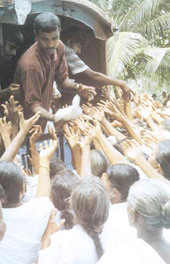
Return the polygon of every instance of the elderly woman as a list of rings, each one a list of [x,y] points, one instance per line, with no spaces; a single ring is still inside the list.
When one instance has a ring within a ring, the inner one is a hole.
[[[129,220],[130,224],[134,226],[137,230],[137,238],[127,244],[121,245],[116,247],[111,251],[106,253],[99,262],[101,264],[107,263],[108,264],[114,261],[118,264],[124,262],[137,264],[140,263],[154,263],[158,264],[165,263],[170,264],[170,244],[163,236],[163,228],[170,229],[170,190],[168,186],[158,180],[151,179],[147,179],[136,182],[130,189],[128,199],[128,212]],[[122,250],[123,254],[119,254]]]

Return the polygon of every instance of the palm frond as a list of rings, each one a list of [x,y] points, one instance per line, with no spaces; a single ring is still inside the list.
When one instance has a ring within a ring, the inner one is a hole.
[[[138,4],[135,6],[133,6],[123,20],[119,27],[121,31],[131,31],[131,28],[141,23],[142,20],[146,18],[148,19],[152,17],[154,13],[158,10],[159,6],[166,3],[166,1],[164,0],[144,0],[139,4]]]
[[[113,77],[118,77],[125,69],[125,68],[132,60],[142,47],[146,47],[148,44],[147,40],[140,35],[140,34],[129,32],[122,32],[120,33],[116,33],[118,34],[114,37],[109,38],[107,42],[108,57],[109,63],[109,75]]]
[[[150,57],[150,58],[147,63],[145,68],[145,72],[149,73],[150,75],[155,74],[160,65],[164,66],[163,65],[170,68],[170,66],[168,62],[170,59],[170,48],[157,48],[153,47],[155,48],[147,48],[144,50],[144,54]]]
[[[134,32],[138,32],[144,35],[150,36],[151,38],[156,34],[157,34],[161,31],[162,33],[165,29],[165,32],[169,27],[170,29],[170,12],[164,14],[154,18],[150,20],[145,20],[144,24],[141,26],[137,25],[131,30]]]

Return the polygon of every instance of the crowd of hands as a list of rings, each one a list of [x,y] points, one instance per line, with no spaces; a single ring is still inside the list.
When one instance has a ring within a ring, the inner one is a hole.
[[[158,146],[159,141],[164,140],[164,136],[161,132],[161,124],[163,120],[170,119],[170,112],[158,101],[154,101],[151,97],[146,94],[134,94],[129,101],[122,99],[122,97],[115,99],[105,87],[102,91],[103,99],[95,106],[91,103],[87,103],[82,106],[83,112],[78,118],[69,122],[64,125],[63,129],[65,137],[70,147],[72,154],[72,164],[77,173],[82,177],[92,176],[90,157],[90,150],[93,148],[104,152],[110,164],[124,163],[131,162],[139,166],[145,173],[149,177],[161,180],[169,184],[169,181],[162,176],[156,169],[152,167],[146,159],[143,150],[144,148],[151,152]],[[40,126],[36,124],[40,116],[39,112],[26,121],[24,118],[24,111],[20,104],[12,96],[2,106],[4,110],[4,117],[0,118],[0,149],[4,150],[1,154],[0,160],[13,161],[18,163],[17,154],[26,136],[29,135],[30,151],[31,155],[27,156],[30,164],[33,170],[22,168],[27,177],[31,177],[35,174],[40,174],[40,170],[44,170],[49,167],[49,163],[53,156],[58,146],[57,132],[51,128],[48,129],[49,135],[51,139],[40,144],[39,150],[37,150],[36,143],[43,133]],[[53,212],[49,222],[52,228],[48,232],[55,231],[61,227],[56,226],[51,219],[54,219],[55,211]],[[114,137],[119,145],[119,149],[106,138],[112,136]],[[46,191],[41,187],[40,192]]]

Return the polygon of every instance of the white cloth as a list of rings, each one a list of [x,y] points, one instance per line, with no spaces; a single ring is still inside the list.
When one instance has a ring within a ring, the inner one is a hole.
[[[75,75],[79,73],[83,72],[88,69],[90,68],[77,56],[77,55],[73,49],[65,45],[65,55],[68,67],[72,74]]]
[[[75,226],[71,229],[58,232],[51,236],[51,242],[49,247],[44,250],[40,251],[38,264],[96,264],[97,262],[97,256],[95,247],[93,241],[84,230],[81,226],[77,225],[78,226]]]
[[[128,243],[124,243],[112,249],[105,253],[99,261],[98,264],[114,264],[112,263],[121,264],[126,264],[124,263],[131,264],[166,264],[154,249],[148,244],[142,240],[137,238]]]
[[[103,228],[101,235],[101,239],[104,250],[106,250],[110,249],[114,246],[122,242],[129,241],[135,238],[136,236],[136,229],[130,226],[128,219],[127,208],[127,202],[123,203],[120,203],[112,205],[109,212],[109,216]]]
[[[27,202],[32,199],[36,197],[37,189],[38,182],[39,176],[40,175],[37,175],[33,177],[26,177],[26,192],[23,198],[23,202]]]
[[[41,244],[41,240],[45,230],[46,229],[53,206],[48,197],[44,197],[37,198],[31,200],[27,203],[15,208],[2,208],[4,221],[6,224],[6,232],[4,238],[0,244],[0,263],[5,264],[35,264],[38,258],[38,254]]]

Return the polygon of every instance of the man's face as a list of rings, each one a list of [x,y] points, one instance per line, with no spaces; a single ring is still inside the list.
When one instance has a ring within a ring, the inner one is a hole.
[[[40,31],[38,35],[36,33],[36,36],[38,43],[39,46],[43,52],[49,55],[53,55],[55,52],[59,42],[60,37],[60,33],[59,29],[56,30],[48,33],[46,32],[42,32]]]
[[[79,43],[73,43],[71,46],[71,47],[75,52],[77,54],[81,54],[82,45]]]
[[[17,51],[19,47],[16,47],[18,46],[14,43],[9,41],[7,41],[4,48],[4,54],[7,58],[8,56],[11,57],[16,56]]]

